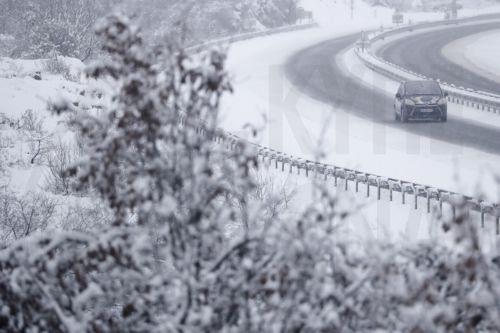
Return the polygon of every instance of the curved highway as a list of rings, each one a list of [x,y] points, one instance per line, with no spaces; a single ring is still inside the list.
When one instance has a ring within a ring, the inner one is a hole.
[[[360,36],[356,34],[324,42],[301,51],[290,58],[286,65],[286,72],[289,79],[298,89],[312,97],[334,106],[340,107],[351,113],[388,126],[394,126],[419,135],[460,145],[464,145],[495,154],[500,154],[500,129],[469,121],[449,115],[448,123],[416,123],[402,124],[394,121],[393,104],[393,99],[379,91],[363,85],[355,78],[346,73],[336,65],[335,57],[353,44]],[[389,49],[381,52],[391,55],[400,49],[393,50]],[[436,43],[434,47],[441,49],[443,45]],[[478,33],[478,30],[472,29],[471,33]],[[419,61],[419,66],[425,66]],[[457,38],[456,34],[450,39]],[[438,77],[442,73],[438,72]]]
[[[460,38],[490,30],[496,30],[500,28],[500,20],[499,22],[467,26],[459,26],[448,29],[416,34],[413,36],[397,40],[386,44],[377,51],[378,56],[398,65],[429,77],[435,77],[454,84],[458,86],[480,90],[496,94],[500,94],[500,83],[490,80],[485,77],[468,70],[456,64],[451,62],[443,56],[441,51],[444,46]]]

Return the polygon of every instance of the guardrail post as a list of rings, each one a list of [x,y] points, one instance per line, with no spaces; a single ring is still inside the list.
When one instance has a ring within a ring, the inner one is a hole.
[[[405,205],[406,203],[406,187],[402,186],[401,185],[402,201],[402,205]]]
[[[427,190],[427,213],[430,213],[431,211],[431,203],[430,190]]]
[[[500,235],[500,218],[497,214],[496,219],[496,234],[499,235]]]
[[[377,200],[379,200],[380,202],[381,198],[381,190],[380,179],[377,179]]]
[[[394,201],[393,200],[393,184],[391,181],[389,184],[389,192],[390,202]]]
[[[485,224],[485,214],[483,205],[481,205],[481,228],[484,228]]]
[[[355,185],[355,189],[356,193],[359,193],[359,179],[357,175],[356,174]]]
[[[452,206],[453,220],[457,219],[456,218],[456,207],[457,206],[453,205]]]
[[[370,196],[370,182],[368,178],[367,178],[366,182],[367,188],[366,196],[369,198]]]
[[[337,169],[338,168],[334,167],[334,186],[337,187],[338,185],[338,180]]]
[[[418,210],[418,192],[416,188],[414,187],[413,186],[414,196],[414,206],[415,210]]]

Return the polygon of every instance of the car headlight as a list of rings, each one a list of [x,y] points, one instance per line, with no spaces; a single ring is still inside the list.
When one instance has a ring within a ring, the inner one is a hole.
[[[415,104],[415,103],[413,100],[409,99],[405,99],[405,104],[407,105],[414,106]]]
[[[442,97],[444,98],[440,98],[438,102],[438,105],[445,105],[447,104],[447,100],[446,97]]]

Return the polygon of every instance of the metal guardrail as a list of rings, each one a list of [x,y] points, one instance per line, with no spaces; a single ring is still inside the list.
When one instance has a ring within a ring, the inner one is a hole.
[[[281,33],[291,32],[296,31],[317,27],[317,24],[312,22],[312,23],[303,24],[286,26],[278,28],[246,33],[236,35],[213,40],[208,41],[204,43],[188,47],[185,51],[189,53],[198,53],[210,47],[238,42],[259,37],[273,35]]]
[[[378,73],[391,78],[397,81],[403,81],[416,78],[427,80],[431,79],[439,82],[443,88],[449,95],[448,100],[449,102],[474,108],[478,110],[495,113],[500,115],[500,96],[486,92],[458,86],[436,78],[430,78],[382,59],[373,54],[369,51],[365,53],[355,47],[355,53],[365,66]],[[479,20],[500,19],[500,14],[491,14],[474,18],[470,18],[450,21],[426,22],[377,33],[369,38],[367,42],[371,44],[378,40],[382,40],[392,35],[400,34],[406,32],[411,32],[415,30],[462,23]]]
[[[432,209],[436,206],[442,213],[445,203],[450,205],[453,215],[457,214],[456,203],[462,203],[467,210],[477,212],[480,216],[481,226],[485,227],[486,215],[494,217],[496,233],[500,235],[500,205],[438,188],[398,179],[385,177],[361,171],[313,161],[284,153],[246,140],[228,131],[221,129],[214,131],[207,131],[205,126],[202,124],[197,127],[196,131],[208,139],[223,145],[232,150],[241,150],[244,145],[252,147],[256,155],[260,158],[261,162],[275,167],[275,169],[292,174],[303,175],[307,177],[321,177],[325,180],[333,180],[335,187],[341,187],[345,190],[352,190],[356,192],[365,191],[367,197],[376,196],[377,200],[385,200],[387,196],[390,202],[394,202],[394,193],[400,193],[402,205],[411,204],[416,211],[421,207],[421,201],[424,200],[427,213],[431,213]],[[294,27],[288,27],[255,33],[246,34],[210,42],[191,48],[188,52],[199,52],[205,48],[223,43],[229,43],[277,33],[293,31],[312,27],[316,24],[311,24]],[[180,124],[184,126],[185,122],[181,114]]]
[[[496,233],[500,235],[500,205],[438,188],[393,178],[388,178],[369,173],[328,164],[317,162],[287,154],[246,140],[230,132],[220,129],[216,131],[207,131],[205,125],[199,125],[196,129],[197,133],[204,136],[209,140],[223,145],[230,150],[237,151],[242,150],[243,145],[252,147],[255,153],[263,163],[273,166],[278,170],[291,174],[303,175],[307,177],[322,177],[325,181],[329,179],[333,180],[335,187],[343,187],[345,191],[352,190],[359,194],[362,186],[368,198],[376,196],[377,200],[383,200],[388,196],[390,202],[394,202],[394,193],[401,193],[401,205],[412,204],[415,210],[421,209],[421,199],[425,199],[425,206],[427,213],[431,213],[434,207],[442,213],[444,203],[449,204],[455,217],[457,203],[461,203],[467,210],[477,212],[480,216],[481,226],[485,227],[486,215],[492,216],[495,220]],[[185,121],[181,115],[180,123],[184,125]],[[384,190],[387,194],[383,195]]]

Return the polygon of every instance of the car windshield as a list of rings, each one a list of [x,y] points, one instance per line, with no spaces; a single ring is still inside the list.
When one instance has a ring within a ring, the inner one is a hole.
[[[439,86],[436,82],[428,81],[420,81],[418,82],[408,82],[406,85],[406,95],[441,95],[441,90]]]

